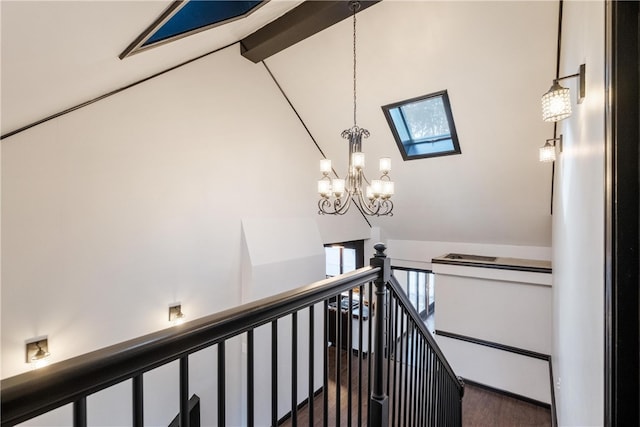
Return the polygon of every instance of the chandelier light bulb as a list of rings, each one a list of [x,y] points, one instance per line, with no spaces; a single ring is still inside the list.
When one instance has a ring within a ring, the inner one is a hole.
[[[372,180],[371,185],[372,190],[374,197],[378,197],[382,194],[383,188],[382,181],[380,180]]]
[[[333,178],[331,188],[332,186],[333,194],[337,197],[341,197],[345,190],[345,180],[343,179],[334,179]]]
[[[373,193],[373,190],[371,186],[370,185],[366,187],[366,198],[370,200],[370,201],[374,199],[375,197]]]
[[[332,168],[331,161],[330,159],[321,159],[320,162],[320,172],[326,175],[327,175],[331,172]]]
[[[326,179],[322,179],[318,181],[318,192],[321,196],[325,197],[330,195],[331,193],[331,182]]]
[[[391,197],[394,193],[394,182],[390,181],[382,181],[382,193],[383,197],[387,198]]]
[[[365,166],[365,157],[364,153],[360,152],[354,152],[352,155],[352,162],[353,166],[356,170],[363,169]]]
[[[389,173],[391,169],[391,159],[388,157],[384,157],[379,159],[379,169],[381,173],[385,174],[385,175]]]

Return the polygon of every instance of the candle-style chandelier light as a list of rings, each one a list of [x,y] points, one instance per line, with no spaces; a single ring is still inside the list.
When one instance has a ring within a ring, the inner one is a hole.
[[[369,182],[364,174],[365,156],[362,150],[362,138],[368,138],[370,134],[368,130],[357,126],[356,115],[356,13],[360,6],[359,1],[349,1],[349,7],[353,14],[353,127],[342,132],[341,137],[349,140],[349,165],[346,179],[330,178],[329,175],[332,171],[331,160],[327,159],[320,160],[320,170],[323,176],[318,182],[318,190],[320,197],[318,204],[319,214],[342,215],[348,211],[352,203],[357,205],[358,209],[365,214],[373,216],[392,216],[393,204],[391,197],[394,193],[394,183],[389,176],[391,165],[390,157],[380,158],[379,168],[381,175],[379,179]]]

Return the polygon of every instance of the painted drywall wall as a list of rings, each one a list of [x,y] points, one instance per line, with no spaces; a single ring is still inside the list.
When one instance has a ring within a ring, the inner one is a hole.
[[[592,2],[565,2],[562,37],[561,75],[574,74],[582,63],[586,64],[586,97],[581,105],[575,105],[576,79],[567,80],[567,86],[572,89],[573,115],[559,124],[559,132],[564,136],[563,151],[556,162],[556,176],[553,224],[554,306],[554,335],[553,366],[556,388],[555,392],[559,426],[601,426],[604,418],[604,347],[604,173],[604,109],[605,105],[604,86],[604,1]]]
[[[554,71],[558,1],[403,1],[385,0],[357,14],[357,124],[371,131],[371,136],[363,141],[367,177],[377,178],[377,158],[390,155],[392,163],[391,178],[396,182],[393,217],[371,218],[372,225],[384,228],[393,239],[451,241],[512,245],[551,246],[550,175],[538,163],[538,149],[547,137],[548,125],[540,120],[539,97],[549,86]],[[347,19],[267,59],[267,63],[338,173],[345,175],[347,143],[339,133],[353,124],[353,23]],[[383,113],[381,106],[443,90],[448,90],[462,155],[403,161]]]
[[[244,244],[242,262],[242,303],[248,302],[293,289],[304,283],[310,283],[325,279],[325,254],[321,237],[315,218],[293,218],[273,219],[251,218],[242,220]],[[292,315],[278,320],[277,366],[279,390],[276,394],[278,401],[278,419],[291,412],[292,352]],[[271,390],[272,361],[271,357],[272,343],[272,328],[268,325],[254,331],[255,349],[255,390]],[[298,357],[297,396],[298,404],[308,398],[308,370],[310,310],[306,309],[297,314],[297,353]],[[314,329],[313,352],[315,361],[323,360],[322,344],[323,304],[315,306],[313,313]],[[255,393],[255,420],[270,420],[272,393]],[[315,362],[314,367],[314,391],[322,387],[322,362]],[[246,373],[246,354],[242,354],[242,372]],[[246,419],[242,418],[239,425],[246,425]],[[245,379],[239,384],[245,385]]]
[[[544,260],[551,260],[551,248],[540,246],[526,246],[473,243],[438,241],[398,240],[389,238],[387,245],[389,249],[388,254],[392,259],[392,266],[409,267],[430,270],[432,258],[441,256],[450,253],[458,253],[489,256]]]
[[[236,45],[81,109],[11,137],[2,141],[2,378],[30,369],[24,361],[24,341],[31,337],[48,334],[52,363],[169,326],[167,304],[179,300],[189,320],[237,305],[241,300],[241,218],[252,216],[275,218],[284,216],[317,218],[315,183],[319,153],[262,65],[243,60]],[[144,418],[151,425],[166,425],[174,417],[177,402],[166,388],[154,387],[154,403]],[[318,221],[320,234],[335,221],[346,222],[343,229],[368,230],[361,217],[350,215]],[[194,378],[193,391],[209,402],[216,399],[213,381]],[[166,372],[149,375],[151,385],[172,381],[176,371],[167,366]],[[123,410],[123,421],[111,412],[109,419],[91,419],[97,426],[126,423],[130,416]],[[216,355],[214,348],[209,356],[196,356],[190,366],[213,363]],[[69,418],[42,420],[40,424],[67,425]],[[216,406],[203,412],[204,424],[211,424]],[[105,396],[104,407],[127,407]],[[101,405],[99,395],[92,406]],[[277,240],[272,249],[279,252]],[[344,240],[354,238],[352,231]]]
[[[436,309],[434,322],[436,331],[453,333],[547,355],[551,354],[552,308],[551,274],[440,264],[433,264]],[[551,403],[549,366],[547,361],[463,341],[456,341],[438,334],[436,338],[457,375],[470,380],[546,403]]]
[[[549,354],[551,338],[551,289],[547,286],[525,284],[533,273],[504,271],[496,277],[500,270],[488,270],[473,280],[453,272],[450,276],[437,274],[434,279],[435,295],[435,327],[442,330]],[[535,359],[438,336],[436,341],[442,345],[443,352],[458,375],[465,376],[471,380],[547,403],[551,402],[548,364]],[[388,239],[387,244],[392,266],[432,270],[432,258],[451,253],[543,260],[549,260],[551,256],[551,247],[486,244],[457,242],[402,240]],[[455,266],[441,266],[443,271]],[[526,308],[523,313],[518,313],[519,308]],[[471,270],[486,270],[478,268],[467,268]],[[439,295],[445,299],[439,303]]]

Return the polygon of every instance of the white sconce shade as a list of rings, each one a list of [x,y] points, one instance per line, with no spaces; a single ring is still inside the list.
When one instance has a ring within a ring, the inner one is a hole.
[[[332,169],[331,160],[329,159],[321,159],[320,162],[320,172],[324,174],[328,174],[330,173]]]
[[[352,155],[352,164],[355,169],[361,169],[365,167],[365,157],[364,153],[360,152],[354,152]]]
[[[331,192],[331,183],[328,179],[318,180],[318,193],[322,196],[329,196]]]
[[[345,189],[345,180],[343,179],[333,179],[332,182],[332,189],[335,196],[339,197],[344,193]]]
[[[539,149],[539,161],[542,162],[552,162],[556,160],[556,158],[555,147],[547,142],[544,146]]]
[[[380,158],[379,164],[380,172],[384,174],[388,174],[390,172],[391,168],[391,159],[388,157],[382,157],[384,158]]]

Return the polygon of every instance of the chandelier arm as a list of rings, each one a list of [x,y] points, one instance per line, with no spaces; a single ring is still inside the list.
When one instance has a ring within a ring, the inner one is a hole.
[[[375,199],[371,201],[367,199],[363,196],[362,192],[358,193],[359,205],[364,212],[368,215],[373,216],[379,216],[380,206]]]
[[[337,198],[334,202],[334,214],[340,215],[344,215],[348,210],[350,206],[352,198],[350,193],[346,191],[346,195],[343,203],[343,198]]]

